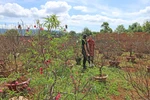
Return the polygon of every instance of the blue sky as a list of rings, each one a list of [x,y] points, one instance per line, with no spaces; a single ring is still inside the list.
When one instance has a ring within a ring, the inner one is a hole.
[[[63,26],[66,24],[68,25],[68,29],[67,31],[73,30],[79,32],[80,32],[86,27],[93,31],[98,31],[101,29],[101,25],[104,21],[108,22],[110,26],[113,30],[119,25],[123,24],[126,28],[133,23],[136,22],[140,23],[142,25],[146,20],[150,20],[150,0],[0,0],[0,28],[6,28],[4,27],[11,28],[15,28],[15,27],[18,23],[22,23],[23,20],[25,27],[24,28],[35,25],[37,19],[39,19],[42,24],[43,20],[42,18],[47,16],[48,15],[55,14],[59,16],[59,20],[61,21],[61,26]]]

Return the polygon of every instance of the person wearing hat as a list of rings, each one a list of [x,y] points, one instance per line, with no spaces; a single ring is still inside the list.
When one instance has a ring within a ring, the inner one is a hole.
[[[83,61],[83,69],[84,71],[87,67],[86,66],[86,61],[87,61],[89,56],[91,56],[89,54],[87,42],[87,36],[85,35],[83,35],[82,42],[82,47]]]

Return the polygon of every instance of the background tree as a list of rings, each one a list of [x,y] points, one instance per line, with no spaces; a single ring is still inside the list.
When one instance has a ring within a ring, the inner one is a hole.
[[[15,29],[9,29],[11,30],[7,30],[5,33],[6,36],[19,36],[19,34],[17,30]]]
[[[93,31],[92,34],[99,34],[100,32]]]
[[[75,36],[76,34],[76,32],[74,31],[70,31],[69,34],[72,34],[70,35]]]
[[[150,33],[150,21],[146,21],[143,25],[143,31],[149,33]]]
[[[18,39],[19,34],[18,30],[14,29],[9,29],[11,30],[8,30],[4,33],[5,37],[6,35],[9,40],[10,41],[15,44],[17,44],[19,42]]]
[[[45,19],[44,26],[47,27],[48,31],[51,31],[51,29],[57,29],[55,28],[59,27],[60,23],[60,21],[59,21],[57,16],[54,14],[50,16],[48,16],[45,18],[43,19]]]
[[[142,28],[140,24],[136,22],[131,25],[129,25],[128,30],[128,32],[142,32]]]
[[[123,33],[127,31],[126,30],[123,25],[118,25],[116,29],[115,28],[115,32],[119,33]]]
[[[92,34],[91,30],[90,30],[86,27],[85,27],[82,32],[82,34],[91,35]]]
[[[107,22],[103,22],[102,26],[101,24],[102,30],[101,28],[100,32],[105,33],[112,33],[112,29],[109,27],[109,23]]]

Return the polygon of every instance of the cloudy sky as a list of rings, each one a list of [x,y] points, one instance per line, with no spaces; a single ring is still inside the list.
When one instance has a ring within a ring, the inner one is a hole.
[[[128,25],[133,24],[131,23],[137,22],[141,24],[142,25],[146,20],[150,20],[150,0],[0,0],[0,28],[9,27],[13,27],[19,23],[22,23],[22,21],[27,25],[31,25],[35,24],[37,19],[40,19],[42,23],[42,18],[47,16],[48,15],[55,14],[58,16],[62,26],[66,24],[68,25],[68,31],[73,30],[79,32],[80,32],[86,27],[93,31],[98,31],[102,28],[100,27],[103,22],[108,22],[110,26],[113,30],[119,25],[122,24],[128,29]]]

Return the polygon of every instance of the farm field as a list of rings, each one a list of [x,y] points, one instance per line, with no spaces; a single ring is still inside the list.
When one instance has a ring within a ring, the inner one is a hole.
[[[128,34],[124,33],[120,34],[113,33],[99,34],[94,35],[95,45],[94,67],[90,68],[87,62],[87,69],[82,73],[82,59],[80,64],[76,65],[76,58],[82,58],[81,49],[81,36],[74,36],[70,34],[66,34],[62,36],[58,37],[54,37],[50,34],[46,34],[43,30],[39,30],[45,34],[31,36],[0,36],[0,50],[1,48],[0,57],[1,55],[0,64],[0,96],[1,100],[7,100],[22,97],[26,100],[150,100],[150,68],[150,35],[146,33],[136,33]],[[102,75],[100,74],[107,75],[106,80],[98,80],[94,77]],[[102,69],[102,72],[99,70]]]
[[[0,0],[0,100],[150,100],[150,15],[150,0],[92,0],[94,1],[86,0]]]

